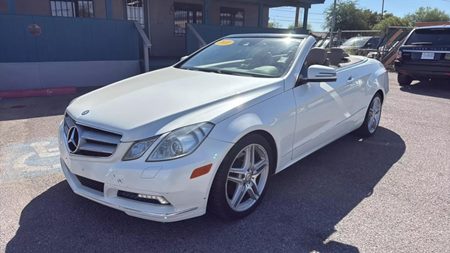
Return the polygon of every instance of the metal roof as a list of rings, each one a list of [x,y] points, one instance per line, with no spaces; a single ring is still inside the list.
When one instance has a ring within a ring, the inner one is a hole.
[[[322,4],[326,1],[324,0],[236,0],[237,2],[244,2],[257,3],[261,3],[267,6],[273,7],[288,6],[289,6],[309,7],[313,4]],[[230,1],[235,1],[235,0],[229,0]]]
[[[450,29],[450,25],[437,25],[435,26],[426,26],[418,27],[414,28],[417,30],[422,29],[442,29],[442,28],[446,29]]]

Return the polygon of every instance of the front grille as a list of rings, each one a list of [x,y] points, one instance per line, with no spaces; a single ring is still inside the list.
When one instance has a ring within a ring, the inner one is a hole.
[[[79,124],[68,115],[66,113],[64,121],[64,131],[66,138],[71,127],[76,127],[78,131],[79,138],[78,139],[78,149],[73,153],[81,155],[96,157],[108,157],[112,155],[115,151],[122,137],[120,134],[118,134],[98,129]]]
[[[76,176],[80,183],[84,186],[92,189],[103,193],[104,187],[104,183],[103,183],[90,179],[80,176],[76,175]]]
[[[140,198],[137,193],[135,193],[124,191],[119,190],[117,194],[118,197],[120,197],[133,200],[155,204],[160,204],[160,202],[158,200],[154,199]]]

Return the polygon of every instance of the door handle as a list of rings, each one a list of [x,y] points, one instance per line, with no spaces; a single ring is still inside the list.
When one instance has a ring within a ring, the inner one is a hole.
[[[347,84],[349,84],[353,82],[354,80],[354,79],[351,75],[347,80]]]

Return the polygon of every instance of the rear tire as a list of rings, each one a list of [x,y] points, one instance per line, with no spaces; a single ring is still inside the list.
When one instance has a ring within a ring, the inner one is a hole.
[[[410,76],[403,74],[398,73],[398,75],[397,79],[400,86],[407,86],[411,85],[411,84],[413,80]]]
[[[244,137],[239,141],[235,145],[228,153],[222,162],[216,174],[210,191],[208,203],[208,211],[210,211],[224,220],[234,220],[242,218],[248,215],[254,211],[260,203],[265,193],[274,163],[273,151],[268,141],[260,135],[256,134],[251,134]]]
[[[355,131],[359,136],[364,137],[369,137],[375,134],[375,133],[378,128],[381,117],[382,105],[382,98],[381,96],[378,92],[372,99],[369,105],[369,107],[366,113],[365,119],[363,123],[359,129]]]

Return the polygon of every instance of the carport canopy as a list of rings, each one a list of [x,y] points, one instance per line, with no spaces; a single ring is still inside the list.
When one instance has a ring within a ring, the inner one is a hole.
[[[259,8],[258,19],[258,27],[263,27],[264,26],[263,22],[264,18],[263,19],[264,12],[263,14],[264,7],[270,8],[277,7],[288,6],[295,7],[296,11],[295,26],[298,27],[299,8],[304,8],[303,23],[303,28],[307,30],[308,12],[312,4],[323,4],[326,0],[228,0],[231,2],[236,2],[247,3],[258,4]],[[207,10],[210,2],[215,0],[204,0],[204,23],[207,24],[208,22],[208,14]]]

